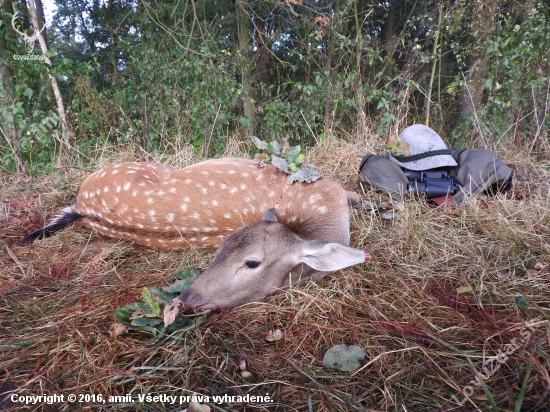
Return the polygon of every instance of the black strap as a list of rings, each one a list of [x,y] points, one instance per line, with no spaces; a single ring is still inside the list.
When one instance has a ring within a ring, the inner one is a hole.
[[[408,156],[404,156],[392,155],[397,161],[402,162],[407,162],[419,160],[425,158],[434,156],[439,155],[452,155],[452,150],[448,149],[442,149],[440,150],[430,151],[421,153],[414,155]]]

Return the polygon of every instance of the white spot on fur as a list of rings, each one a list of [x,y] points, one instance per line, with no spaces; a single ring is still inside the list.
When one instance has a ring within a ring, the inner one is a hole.
[[[174,219],[174,215],[175,217],[174,213],[170,213],[167,216],[167,218],[171,223]]]
[[[240,187],[240,189],[244,191],[245,189],[246,191],[247,187],[245,184],[241,184]]]
[[[181,209],[185,212],[187,211],[187,203],[186,205],[185,203],[181,205]]]
[[[214,200],[212,202],[213,207],[214,206],[218,206],[218,201]]]
[[[173,187],[169,189],[169,193],[176,193],[176,188]]]
[[[319,194],[314,194],[310,196],[308,201],[311,205],[315,204],[316,201],[320,199],[321,199],[322,196]]]
[[[190,216],[190,218],[199,219],[200,217],[199,213],[195,211],[196,212],[193,212]]]
[[[126,191],[130,188],[131,184],[132,183],[128,182],[124,185],[124,191]]]
[[[319,208],[318,206],[318,211],[323,214],[325,214],[327,211],[328,210],[326,206],[320,206]]]
[[[237,192],[238,190],[238,188],[236,187],[234,187],[230,189],[230,193],[233,194]]]
[[[147,201],[148,204],[152,204],[153,202],[153,198],[148,198]]]
[[[143,224],[139,223],[136,225],[136,226],[141,229],[142,228],[144,227]]]
[[[231,219],[231,214],[227,213],[222,216],[227,219]]]
[[[118,170],[115,170],[110,174],[114,175],[118,173]]]

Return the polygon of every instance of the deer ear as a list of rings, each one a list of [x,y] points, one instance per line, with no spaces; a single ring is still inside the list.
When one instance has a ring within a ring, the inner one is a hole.
[[[330,243],[319,241],[305,241],[301,252],[300,262],[304,263],[316,270],[325,272],[337,270],[357,264],[362,263],[368,260],[367,254],[363,251],[356,249],[337,243]]]
[[[278,222],[278,220],[275,214],[275,212],[274,208],[270,208],[264,213],[262,217],[262,221],[277,222]]]

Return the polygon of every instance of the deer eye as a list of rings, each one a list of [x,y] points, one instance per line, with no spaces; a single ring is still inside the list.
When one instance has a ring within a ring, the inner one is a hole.
[[[253,268],[257,268],[260,264],[260,262],[250,260],[252,261],[246,261],[245,263],[245,267],[253,269]]]

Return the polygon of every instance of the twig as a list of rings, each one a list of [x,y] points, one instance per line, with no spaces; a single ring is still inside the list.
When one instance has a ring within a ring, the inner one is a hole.
[[[419,346],[415,346],[415,347],[401,349],[392,351],[384,352],[378,355],[374,358],[372,359],[360,368],[351,374],[352,377],[376,361],[382,356],[387,354],[401,352],[420,348]]]
[[[209,147],[212,137],[216,122],[221,108],[221,104],[220,104],[217,111],[214,121],[212,126],[210,135],[204,149],[203,156],[207,157],[208,155]]]
[[[464,84],[470,98],[470,99],[472,110],[473,115],[480,134],[482,138],[483,141],[484,139],[483,133],[481,129],[481,128],[473,100],[471,93],[467,84],[467,81],[463,72],[461,70],[461,75],[464,81]]]
[[[309,129],[313,136],[315,140],[317,145],[319,144],[319,141],[317,137],[314,133],[309,124],[302,111],[300,111],[301,114]]]

